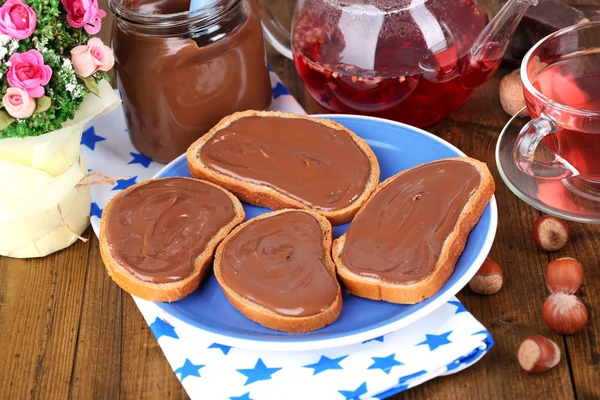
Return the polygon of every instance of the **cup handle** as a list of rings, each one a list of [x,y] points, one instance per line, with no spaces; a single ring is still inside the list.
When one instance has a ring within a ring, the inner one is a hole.
[[[535,159],[535,153],[538,146],[544,137],[557,132],[557,125],[551,118],[545,115],[542,115],[529,121],[521,130],[516,140],[514,150],[514,159],[517,166],[520,170],[529,175],[537,178],[555,180],[563,179],[579,175],[579,172],[569,163],[564,159],[553,153],[549,160],[540,161]]]
[[[264,0],[259,0],[258,5],[260,10],[262,27],[265,39],[269,43],[281,54],[288,59],[293,60],[293,55],[291,47],[290,31],[284,27],[278,19],[274,16],[269,7]]]

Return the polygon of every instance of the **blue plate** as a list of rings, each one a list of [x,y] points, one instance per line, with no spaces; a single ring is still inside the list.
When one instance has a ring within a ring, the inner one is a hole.
[[[180,329],[214,335],[216,341],[226,345],[259,350],[283,350],[287,351],[319,349],[347,345],[375,338],[403,327],[428,314],[446,302],[468,283],[488,254],[495,235],[497,223],[496,199],[492,199],[478,223],[469,236],[466,247],[457,264],[454,273],[440,291],[433,297],[415,305],[400,305],[355,297],[344,291],[342,312],[338,320],[326,327],[310,333],[288,333],[271,330],[249,320],[230,305],[212,274],[208,276],[196,291],[182,300],[172,303],[155,303],[167,321]],[[371,117],[340,115],[320,115],[314,117],[327,118],[339,122],[366,140],[377,156],[381,171],[381,180],[413,166],[438,159],[463,155],[458,149],[430,133],[399,123]],[[184,154],[158,173],[157,177],[190,176]],[[243,204],[248,219],[269,211],[264,208]],[[334,227],[334,237],[341,235],[348,225]]]

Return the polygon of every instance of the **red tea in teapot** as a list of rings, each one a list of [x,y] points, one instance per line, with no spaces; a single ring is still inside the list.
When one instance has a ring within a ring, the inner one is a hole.
[[[393,0],[325,0],[311,2],[297,18],[294,25],[292,43],[296,67],[308,91],[325,109],[338,113],[358,113],[400,121],[419,127],[425,127],[438,121],[460,106],[475,87],[481,84],[494,73],[504,50],[503,45],[489,44],[474,57],[471,47],[487,22],[487,16],[470,0],[437,1]]]

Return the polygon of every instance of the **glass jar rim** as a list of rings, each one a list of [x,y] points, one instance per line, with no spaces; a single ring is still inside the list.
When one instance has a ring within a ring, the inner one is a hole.
[[[109,8],[116,18],[125,20],[131,23],[141,24],[158,28],[171,28],[175,26],[201,22],[211,22],[220,18],[225,15],[239,4],[243,0],[216,0],[212,3],[193,10],[178,12],[180,13],[162,14],[150,14],[137,12],[128,8],[123,5],[124,0],[109,0],[108,3]]]
[[[521,80],[526,91],[545,104],[557,110],[575,115],[590,117],[596,117],[600,116],[600,112],[582,109],[578,109],[564,104],[558,103],[542,93],[534,86],[530,79],[527,69],[532,59],[536,56],[539,49],[553,39],[571,33],[587,29],[600,29],[600,21],[593,21],[579,24],[564,28],[553,33],[545,37],[539,41],[527,52],[522,61],[520,72]]]

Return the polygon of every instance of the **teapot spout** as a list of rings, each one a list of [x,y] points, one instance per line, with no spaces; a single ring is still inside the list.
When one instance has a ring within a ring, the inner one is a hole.
[[[505,53],[510,41],[527,10],[531,5],[536,6],[539,0],[508,0],[497,14],[488,24],[479,35],[470,49],[470,59],[473,64],[485,64],[488,73],[485,80],[489,79],[495,72],[502,61]]]

